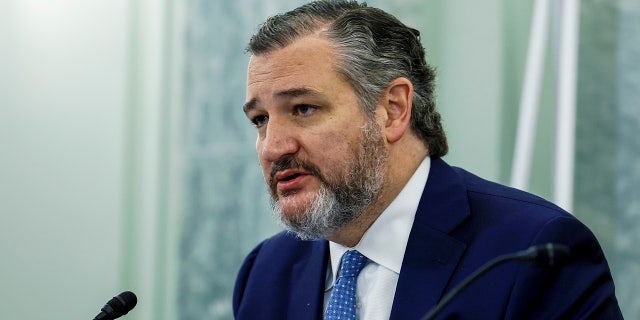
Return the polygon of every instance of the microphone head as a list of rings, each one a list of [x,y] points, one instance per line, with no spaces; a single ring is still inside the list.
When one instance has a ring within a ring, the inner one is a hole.
[[[560,266],[564,264],[569,261],[570,255],[570,249],[566,246],[560,244],[549,243],[540,245],[533,248],[535,253],[534,255],[534,259],[537,264],[541,266],[549,267]]]
[[[101,310],[102,312],[94,319],[103,320],[112,320],[120,317],[125,315],[135,307],[137,303],[137,297],[133,292],[129,291],[125,291],[109,300],[105,306]]]

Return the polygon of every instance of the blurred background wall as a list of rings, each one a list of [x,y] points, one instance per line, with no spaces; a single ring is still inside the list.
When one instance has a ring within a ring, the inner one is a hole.
[[[126,319],[231,319],[231,292],[240,261],[260,240],[280,230],[272,220],[254,149],[255,133],[242,111],[248,55],[242,52],[249,37],[267,16],[296,7],[301,1],[115,0],[0,0],[0,285],[0,308],[3,319],[91,319],[111,296],[128,289],[138,293],[140,302]],[[601,241],[612,268],[623,313],[629,319],[640,319],[640,252],[635,245],[640,239],[640,142],[640,4],[637,0],[582,0],[580,10],[573,213],[591,227]],[[444,160],[506,185],[510,179],[533,1],[485,0],[371,0],[368,5],[384,8],[421,32],[428,59],[438,70],[438,101],[452,150]],[[529,190],[544,197],[552,198],[554,138],[557,22],[552,14]]]

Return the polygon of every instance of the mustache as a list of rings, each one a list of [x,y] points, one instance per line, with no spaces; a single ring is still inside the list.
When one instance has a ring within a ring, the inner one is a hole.
[[[283,171],[289,169],[300,169],[304,170],[317,177],[322,181],[324,181],[321,173],[319,168],[315,165],[310,162],[297,158],[293,156],[288,156],[274,162],[269,178],[269,185],[275,188],[275,176],[278,172]]]

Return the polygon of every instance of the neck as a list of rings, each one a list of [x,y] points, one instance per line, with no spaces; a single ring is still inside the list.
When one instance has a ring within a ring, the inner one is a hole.
[[[391,201],[389,201],[384,207],[373,204],[368,207],[354,220],[326,237],[327,240],[341,244],[347,247],[354,247],[359,243],[365,233],[381,214]],[[381,199],[379,196],[377,203]]]
[[[326,237],[327,240],[349,247],[354,247],[359,243],[363,236],[369,228],[377,219],[398,195],[427,155],[426,150],[423,152],[415,152],[411,154],[404,153],[406,161],[388,161],[387,170],[384,186],[380,194],[373,203],[369,206],[353,221]]]

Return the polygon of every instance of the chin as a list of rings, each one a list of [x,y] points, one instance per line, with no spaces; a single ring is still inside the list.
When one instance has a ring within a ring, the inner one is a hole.
[[[300,221],[302,217],[306,214],[306,211],[307,207],[297,206],[293,207],[284,205],[283,207],[282,205],[282,210],[281,214],[283,218],[291,222],[295,222]]]
[[[315,199],[315,193],[294,192],[284,195],[280,195],[278,199],[283,211],[287,217],[292,215],[295,216],[303,213],[308,209]]]

